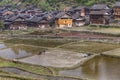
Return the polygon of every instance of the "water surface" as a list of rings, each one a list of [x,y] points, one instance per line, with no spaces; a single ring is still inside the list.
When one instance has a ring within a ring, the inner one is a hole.
[[[33,47],[20,45],[15,46],[13,43],[13,45],[9,45],[2,43],[0,43],[0,57],[6,59],[12,60],[13,59],[26,57],[31,55],[34,53],[30,50],[33,49]]]
[[[80,80],[78,79],[71,78],[65,77],[61,77],[47,76],[38,74],[30,72],[25,71],[21,69],[13,67],[4,67],[0,68],[0,70],[2,70],[6,72],[11,72],[9,73],[17,74],[23,76],[27,76],[35,78],[42,78],[46,80]]]
[[[97,80],[120,80],[120,59],[113,58],[107,57],[97,57],[85,63],[83,66],[73,70],[64,70],[59,72],[60,75],[72,76],[86,78]]]

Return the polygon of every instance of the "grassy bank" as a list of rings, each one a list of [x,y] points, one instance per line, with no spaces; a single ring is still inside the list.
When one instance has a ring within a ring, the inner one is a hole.
[[[85,42],[77,42],[70,44],[62,46],[61,47],[61,48],[73,51],[87,53],[99,53],[107,51],[114,49],[119,48],[120,46],[119,44],[113,44],[107,43],[93,42],[83,41]]]
[[[55,40],[41,39],[36,39],[38,40],[30,39],[12,39],[4,41],[6,43],[10,43],[19,44],[23,44],[32,45],[45,47],[49,47],[53,48],[67,43],[71,42],[73,41],[63,40]]]
[[[49,47],[54,48],[54,47],[58,48],[56,47],[60,48],[73,51],[77,52],[90,53],[100,53],[114,49],[119,48],[120,48],[120,45],[118,44],[105,43],[99,42],[85,41],[81,41],[83,42],[79,41],[76,42],[72,41],[58,40],[51,40],[41,39],[35,40],[31,39],[27,40],[29,39],[12,39],[4,41],[6,43],[21,44],[35,45],[36,46]],[[36,48],[35,50],[37,51]],[[22,48],[24,48],[23,46]]]
[[[9,47],[16,53],[19,53],[19,50],[25,50],[27,53],[38,54],[38,53],[43,51],[47,49],[46,48],[38,47],[31,46],[23,45],[17,45]],[[13,45],[12,43],[11,45]]]
[[[5,72],[1,70],[0,71],[0,80],[48,80],[46,79],[38,78],[40,79],[36,78],[35,78],[23,76],[18,75],[7,72]]]
[[[82,27],[76,27],[65,29],[62,30],[72,31],[76,31],[80,32],[78,31],[82,32],[80,31],[84,32],[88,32],[91,33],[89,32],[93,33],[97,33],[105,35],[116,36],[118,36],[119,38],[120,34],[120,28],[119,27],[115,28],[117,27],[104,27],[94,26],[96,27],[92,26],[86,26]]]
[[[55,70],[52,69],[52,70],[46,67],[38,66],[29,65],[25,64],[16,63],[9,61],[7,61],[0,59],[0,67],[16,67],[27,71],[39,74],[52,75],[54,75],[52,73],[54,72],[51,72]]]

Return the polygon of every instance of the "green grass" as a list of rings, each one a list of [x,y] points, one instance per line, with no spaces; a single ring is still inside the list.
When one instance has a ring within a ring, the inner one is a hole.
[[[107,43],[93,42],[89,42],[85,41],[87,42],[77,42],[70,44],[59,47],[61,48],[73,51],[79,52],[92,53],[99,53],[107,51],[114,49],[119,48],[120,46],[119,44],[113,44]]]
[[[102,53],[109,56],[117,57],[120,57],[120,48],[118,48],[116,49],[112,50]],[[113,55],[113,53],[114,53],[114,54]]]
[[[0,59],[0,67],[15,67],[28,71],[39,74],[49,75],[53,75],[52,72],[53,74],[52,70],[48,69],[50,68],[40,66],[36,66],[24,64],[16,63],[8,61],[7,61]]]
[[[17,75],[12,74],[8,74],[2,73],[0,71],[0,80],[48,80],[46,79],[41,79],[43,78],[36,79],[38,78],[25,77]]]
[[[28,53],[37,54],[39,52],[43,52],[41,51],[46,50],[46,48],[38,47],[31,46],[23,45],[18,45],[16,46],[10,46],[10,47],[15,53],[19,53],[19,50],[24,50]]]
[[[6,43],[20,44],[34,45],[36,46],[49,47],[53,48],[67,43],[71,42],[73,41],[63,40],[55,40],[41,39],[36,39],[38,40],[30,39],[12,39],[4,41]]]
[[[46,35],[55,34],[61,32],[61,30],[55,29],[39,29],[41,30],[36,30],[32,32],[31,32],[27,35]],[[62,32],[63,32],[63,31],[62,30]]]
[[[113,26],[114,27],[106,27],[92,26],[93,27],[89,26],[86,26],[82,27],[75,27],[67,29],[65,30],[72,31],[79,31],[92,32],[105,34],[115,36],[120,36],[120,28],[117,28]]]
[[[15,35],[19,35],[28,34],[37,30],[37,28],[29,28],[25,30],[6,30],[0,31],[1,35],[2,34]]]
[[[28,77],[24,76],[19,76],[19,75],[8,72],[3,72],[5,71],[0,70],[0,80],[38,80],[37,78]],[[45,79],[39,78],[39,80],[48,80],[46,79]]]

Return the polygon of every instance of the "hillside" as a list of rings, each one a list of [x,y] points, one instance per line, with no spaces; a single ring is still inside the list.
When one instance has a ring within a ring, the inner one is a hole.
[[[111,5],[117,1],[119,0],[0,0],[0,5],[4,5],[8,4],[17,5],[23,6],[31,4],[41,8],[45,10],[50,10],[61,9],[67,6],[77,6],[82,5],[89,6],[95,3],[105,3]]]

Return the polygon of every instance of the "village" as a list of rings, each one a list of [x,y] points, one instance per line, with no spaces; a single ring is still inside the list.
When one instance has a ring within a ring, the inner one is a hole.
[[[106,4],[95,4],[89,7],[82,6],[74,7],[67,7],[63,9],[65,10],[55,11],[43,11],[40,9],[33,7],[35,6],[30,6],[26,8],[18,9],[20,8],[16,8],[12,9],[10,5],[6,6],[0,8],[0,19],[4,22],[5,28],[6,29],[16,30],[17,29],[27,29],[29,27],[43,28],[47,28],[51,27],[53,28],[58,27],[56,28],[72,27],[76,27],[87,25],[106,25],[113,26],[115,23],[117,27],[118,25],[119,27],[119,22],[120,16],[119,12],[120,6],[120,2],[116,2],[112,7],[112,9],[110,6]]]
[[[71,6],[58,10],[54,10],[46,11],[36,7],[32,5],[29,5],[25,7],[13,7],[9,4],[5,6],[0,6],[0,80],[119,80],[120,78],[120,63],[119,65],[120,59],[120,18],[120,2],[117,2],[113,5],[109,5],[101,3],[96,3],[90,6]]]

